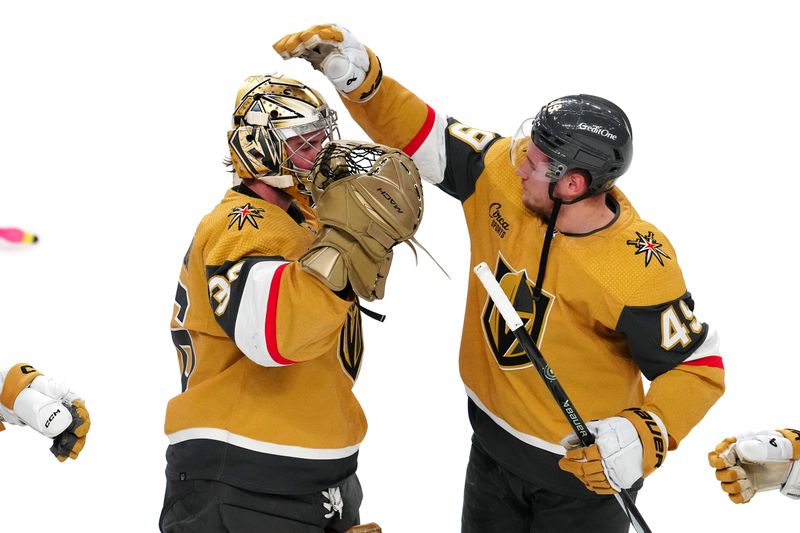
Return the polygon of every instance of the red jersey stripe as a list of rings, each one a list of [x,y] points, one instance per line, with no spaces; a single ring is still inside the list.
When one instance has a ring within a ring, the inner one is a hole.
[[[295,362],[285,358],[279,353],[276,336],[277,324],[277,307],[280,282],[283,272],[288,263],[279,266],[276,270],[270,283],[266,317],[265,322],[265,334],[267,350],[271,358],[276,362],[283,365],[295,364]]]
[[[407,146],[402,149],[408,156],[413,156],[431,132],[435,119],[435,111],[429,106],[427,106],[427,116],[421,128]]]
[[[684,361],[682,364],[694,366],[707,366],[719,368],[724,369],[723,361],[721,356],[709,356],[690,361]]]

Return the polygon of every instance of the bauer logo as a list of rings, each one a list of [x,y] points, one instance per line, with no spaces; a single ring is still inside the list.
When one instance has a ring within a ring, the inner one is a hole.
[[[508,222],[503,216],[500,211],[502,204],[495,202],[489,205],[489,212],[490,224],[493,230],[498,234],[500,238],[504,238],[506,234],[510,229],[510,225]]]
[[[525,270],[516,271],[505,260],[502,255],[498,253],[498,261],[493,274],[523,321],[523,325],[539,347],[543,338],[549,314],[555,301],[555,296],[543,290],[541,296],[537,301],[533,297],[534,283],[530,281]],[[485,339],[499,366],[505,370],[514,370],[531,366],[531,362],[513,332],[509,330],[503,317],[489,296],[482,317],[482,323]]]
[[[618,136],[606,129],[598,125],[591,125],[582,122],[578,124],[577,129],[580,130],[585,131],[596,134],[611,140],[616,140]]]

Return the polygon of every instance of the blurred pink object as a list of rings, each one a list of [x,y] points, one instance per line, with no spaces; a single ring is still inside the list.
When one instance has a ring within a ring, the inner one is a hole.
[[[32,244],[38,241],[38,237],[31,233],[26,232],[18,228],[0,228],[0,238],[12,243],[28,244]]]

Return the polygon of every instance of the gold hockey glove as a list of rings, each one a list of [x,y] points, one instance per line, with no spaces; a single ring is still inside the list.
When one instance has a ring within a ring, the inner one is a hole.
[[[0,420],[17,425],[26,425],[45,436],[53,439],[52,453],[62,462],[68,457],[76,458],[83,447],[90,424],[89,417],[82,399],[65,384],[44,376],[27,363],[21,363],[14,366],[6,373],[0,372],[0,383],[2,390],[0,397]]]
[[[327,145],[318,155],[310,177],[312,182],[311,191],[322,228],[316,240],[300,260],[302,268],[318,278],[335,292],[345,289],[349,283],[358,296],[368,301],[382,298],[392,258],[392,246],[411,239],[419,226],[423,211],[422,189],[418,171],[412,160],[401,151],[381,145],[351,141],[336,141]]]
[[[345,533],[381,533],[382,531],[379,525],[373,522],[373,523],[366,524],[354,526],[346,531]]]
[[[88,412],[83,401],[79,400],[75,400],[68,408],[73,416],[72,424],[63,432],[56,437],[50,450],[60,462],[64,462],[67,458],[76,459],[85,446],[86,436],[90,428],[91,422]]]
[[[800,434],[797,430],[785,429],[775,431],[746,432],[735,437],[727,438],[718,444],[708,456],[710,466],[716,469],[716,477],[720,482],[722,490],[727,493],[733,503],[748,503],[757,492],[780,489],[783,494],[793,498],[800,498]]]
[[[661,421],[655,414],[635,408],[625,410],[617,416],[587,423],[587,427],[596,436],[595,443],[590,446],[576,448],[579,439],[573,434],[562,439],[561,443],[567,450],[565,457],[559,461],[559,468],[573,474],[590,490],[599,494],[611,494],[630,487],[640,479],[649,475],[662,464],[667,452],[667,432]]]
[[[315,69],[322,71],[334,85],[338,91],[348,99],[360,102],[368,101],[378,90],[382,77],[382,71],[380,62],[373,52],[361,43],[346,29],[334,24],[314,25],[303,31],[286,35],[272,46],[285,59],[299,57],[308,60]]]

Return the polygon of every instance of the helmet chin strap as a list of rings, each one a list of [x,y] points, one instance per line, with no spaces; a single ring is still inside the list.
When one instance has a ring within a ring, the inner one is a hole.
[[[542,286],[546,270],[549,251],[554,234],[556,230],[555,225],[562,204],[562,200],[558,198],[554,198],[552,194],[554,187],[554,183],[550,185],[549,191],[551,199],[553,199],[553,207],[550,214],[543,245],[540,256],[539,267],[533,293],[533,300],[538,301],[541,296],[542,290]]]
[[[295,185],[295,180],[293,176],[283,174],[285,175],[271,175],[263,176],[256,178],[260,181],[277,188],[282,189],[288,188]]]

